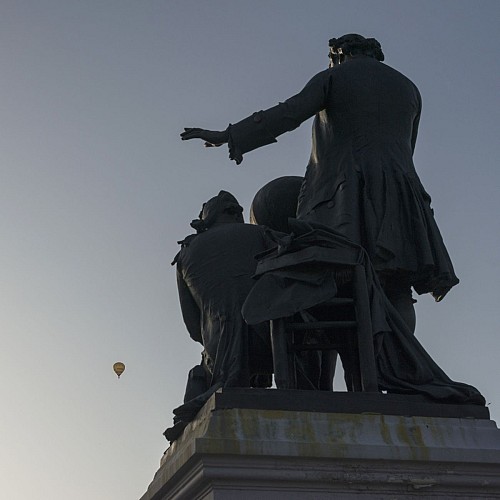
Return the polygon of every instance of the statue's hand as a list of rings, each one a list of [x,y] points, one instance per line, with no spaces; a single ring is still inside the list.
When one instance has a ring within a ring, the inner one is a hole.
[[[205,147],[218,147],[228,142],[228,131],[215,131],[207,130],[199,128],[184,128],[184,132],[180,134],[182,140],[199,139],[205,141]]]

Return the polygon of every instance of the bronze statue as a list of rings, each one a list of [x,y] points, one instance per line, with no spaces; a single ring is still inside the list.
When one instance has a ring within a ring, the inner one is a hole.
[[[368,314],[373,338],[375,384],[364,390],[417,395],[439,402],[484,406],[485,400],[476,388],[449,379],[414,337],[415,317],[411,288],[420,294],[431,293],[438,302],[459,282],[434,218],[431,202],[416,173],[412,158],[416,141],[422,104],[418,89],[408,78],[386,65],[380,44],[374,39],[352,34],[330,40],[330,67],[314,76],[301,92],[274,107],[256,113],[220,132],[187,127],[181,135],[183,140],[202,138],[208,148],[228,143],[230,158],[241,164],[245,153],[276,141],[277,137],[315,115],[311,155],[304,179],[289,176],[268,184],[257,194],[252,209],[253,221],[279,229],[279,234],[255,225],[253,234],[231,210],[231,221],[204,214],[194,225],[200,234],[187,237],[178,258],[179,290],[184,319],[192,336],[205,346],[203,364],[191,373],[185,405],[174,411],[178,422],[195,416],[189,413],[217,387],[227,386],[251,387],[251,376],[262,372],[261,359],[254,356],[248,340],[259,338],[244,326],[242,315],[255,331],[268,321],[299,316],[313,327],[298,325],[308,335],[321,335],[332,311],[322,309],[319,323],[312,313],[349,288],[347,273],[332,260],[333,252],[351,256],[344,265],[362,266],[369,300]],[[322,347],[319,336],[307,344],[315,359],[298,358],[296,387],[331,390],[336,355],[323,356],[331,346]],[[348,345],[337,344],[347,377],[354,372],[356,362]],[[219,215],[223,199],[234,212],[239,204],[221,191],[219,200],[211,200]],[[273,359],[279,364],[293,351],[280,349]],[[251,279],[257,267],[253,256],[265,250],[259,257],[256,286]],[[269,355],[267,331],[262,330],[265,356]],[[193,382],[202,375],[210,377],[206,385]],[[223,227],[216,228],[219,222],[231,222]]]
[[[421,98],[417,87],[405,76],[383,63],[384,57],[380,44],[374,39],[355,34],[330,39],[330,67],[314,76],[300,93],[265,111],[260,111],[222,131],[187,128],[181,135],[183,140],[201,138],[207,147],[229,143],[230,158],[241,164],[245,153],[274,142],[279,135],[297,128],[301,123],[314,115],[312,150],[298,202],[297,218],[326,225],[366,249],[386,294],[412,331],[416,327],[411,287],[419,293],[432,293],[438,302],[458,281],[434,217],[430,197],[422,186],[412,161],[417,135],[421,109]]]
[[[474,387],[453,381],[436,365],[417,340],[383,293],[366,251],[326,226],[288,218],[286,232],[271,231],[263,226],[243,224],[242,207],[230,193],[223,191],[203,205],[199,218],[190,223],[197,232],[180,242],[182,247],[175,259],[182,315],[191,337],[203,345],[202,362],[190,371],[183,404],[174,410],[174,426],[167,429],[164,434],[169,441],[175,441],[213,393],[222,387],[270,387],[276,353],[271,352],[268,321],[302,312],[309,316],[308,309],[336,296],[345,278],[341,271],[330,273],[324,250],[331,248],[354,248],[362,258],[356,257],[356,263],[363,262],[368,286],[378,388],[391,393],[419,394],[437,402],[484,405],[484,399]],[[277,228],[285,221],[295,203],[293,193],[298,187],[299,178],[285,177],[271,182],[260,190],[253,203],[253,222],[264,222]],[[307,356],[299,355],[297,359],[297,388],[331,390],[336,356],[335,352],[311,350]],[[345,345],[340,351],[346,376],[347,388],[355,370],[355,359]],[[312,260],[317,263],[311,267],[310,253],[319,250],[320,254]],[[298,256],[304,248],[309,258],[302,262]],[[255,285],[254,275],[260,278]],[[271,273],[261,271],[268,267]]]
[[[177,427],[166,431],[167,438],[171,440],[176,437],[186,423],[192,419],[214,391],[221,387],[266,387],[271,385],[272,361],[268,324],[259,324],[249,327],[241,316],[241,307],[254,283],[253,276],[257,263],[254,256],[267,250],[272,243],[263,227],[244,223],[241,207],[234,196],[224,190],[204,204],[199,217],[190,224],[198,232],[181,241],[181,250],[174,259],[177,269],[178,292],[184,321],[191,337],[203,345],[202,364],[190,370],[184,404],[174,411]]]

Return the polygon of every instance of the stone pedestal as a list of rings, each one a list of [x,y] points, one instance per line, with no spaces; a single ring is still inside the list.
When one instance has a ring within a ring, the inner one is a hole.
[[[161,461],[161,465],[142,500],[193,499],[228,500],[319,500],[335,498],[398,499],[402,497],[484,499],[500,498],[500,432],[484,408],[433,404],[414,398],[376,394],[316,393],[300,391],[270,390],[227,390],[214,394],[192,423],[187,426],[181,437],[170,446]],[[391,415],[380,413],[380,405],[391,408]],[[463,418],[446,416],[459,411]]]

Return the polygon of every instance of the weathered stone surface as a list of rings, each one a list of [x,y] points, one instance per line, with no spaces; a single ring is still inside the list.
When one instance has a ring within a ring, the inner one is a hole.
[[[429,498],[500,498],[500,432],[493,421],[487,419],[341,413],[324,411],[305,411],[230,407],[230,399],[238,400],[237,391],[225,391],[212,397],[194,421],[188,425],[183,434],[165,453],[160,467],[142,500],[187,499],[311,499],[342,498],[399,498],[403,496]]]

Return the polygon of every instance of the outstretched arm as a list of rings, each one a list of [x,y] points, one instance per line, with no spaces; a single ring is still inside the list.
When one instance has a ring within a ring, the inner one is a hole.
[[[226,131],[212,131],[196,128],[185,129],[185,132],[181,134],[181,139],[186,140],[196,138],[204,140],[207,147],[219,146],[225,143],[229,143],[230,157],[239,165],[243,158],[243,154],[276,141],[276,137],[288,131],[294,130],[303,122],[326,107],[327,97],[330,90],[329,69],[314,76],[300,93],[265,111],[260,111],[237,123],[229,126]]]

